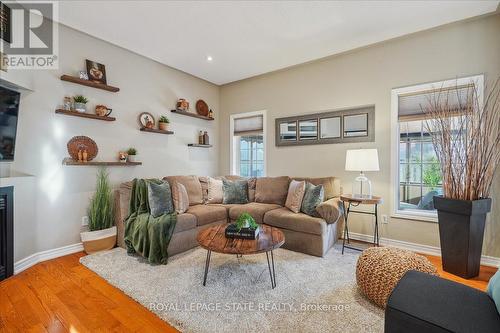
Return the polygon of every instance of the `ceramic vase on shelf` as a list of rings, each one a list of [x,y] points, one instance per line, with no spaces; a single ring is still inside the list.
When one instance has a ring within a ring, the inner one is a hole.
[[[86,104],[84,103],[80,103],[74,102],[74,107],[75,111],[82,113],[85,113],[86,111]]]
[[[128,155],[127,158],[127,162],[136,162],[136,155]]]
[[[169,125],[169,123],[163,122],[159,122],[159,129],[164,131],[168,131]]]

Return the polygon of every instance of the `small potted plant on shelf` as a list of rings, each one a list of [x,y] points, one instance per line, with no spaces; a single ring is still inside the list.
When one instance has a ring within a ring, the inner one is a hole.
[[[166,116],[161,116],[159,119],[159,129],[165,131],[167,131],[169,126],[170,121],[169,120]]]
[[[98,172],[97,177],[97,186],[96,191],[91,200],[88,209],[88,227],[89,231],[80,233],[85,252],[89,254],[113,248],[116,244],[117,229],[114,225],[114,199],[111,186],[108,179],[108,175],[105,169],[101,168]]]
[[[73,97],[74,103],[74,107],[75,111],[82,113],[85,113],[86,111],[86,104],[88,101],[88,99],[82,95],[77,95]]]
[[[130,162],[135,162],[136,160],[137,150],[134,148],[132,147],[127,150],[127,161]]]

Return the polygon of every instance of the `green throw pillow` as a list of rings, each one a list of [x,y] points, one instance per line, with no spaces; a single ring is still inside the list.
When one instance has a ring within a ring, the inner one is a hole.
[[[487,289],[487,293],[494,302],[499,313],[500,315],[500,268],[491,278],[489,281]]]
[[[319,216],[316,210],[316,206],[323,202],[324,198],[324,190],[323,185],[318,185],[316,186],[308,182],[307,182],[305,187],[305,191],[301,207],[301,212],[311,216]]]
[[[148,181],[148,197],[150,209],[150,212],[153,217],[157,217],[166,214],[170,214],[174,212],[174,207],[172,199],[171,189],[169,183],[165,182],[161,184],[156,184]]]
[[[222,188],[223,190],[223,204],[243,204],[248,203],[248,184],[247,180],[236,180],[232,181],[224,179],[222,180],[223,184]]]

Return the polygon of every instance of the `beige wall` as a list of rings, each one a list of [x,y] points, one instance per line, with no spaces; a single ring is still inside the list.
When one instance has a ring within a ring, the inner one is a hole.
[[[217,114],[219,107],[219,87],[126,50],[61,25],[59,32],[59,55],[60,69],[33,71],[31,75],[33,92],[22,92],[15,162],[10,166],[12,170],[35,176],[35,201],[23,209],[35,211],[35,220],[18,214],[16,218],[15,257],[17,261],[35,252],[52,249],[80,242],[81,217],[85,215],[89,200],[95,188],[96,167],[64,167],[61,162],[68,155],[66,145],[71,136],[84,135],[94,138],[99,148],[98,160],[116,160],[118,151],[134,146],[139,152],[138,159],[144,163],[139,167],[108,167],[111,180],[114,186],[137,177],[162,177],[166,175],[183,174],[218,175],[218,120],[210,122],[170,113],[178,97],[185,97],[194,105],[197,99],[204,99]],[[112,108],[116,122],[106,122],[56,115],[53,111],[62,104],[64,96],[71,96],[82,93],[89,98],[89,109],[93,111],[95,104],[104,104]],[[120,92],[112,93],[61,81],[60,74],[77,74],[79,70],[85,69],[85,59],[91,59],[105,64],[109,84],[120,87]],[[158,117],[163,114],[169,117],[174,135],[163,135],[140,132],[137,117],[142,111],[147,111]],[[208,130],[214,147],[210,149],[188,148],[187,143],[197,142],[198,130]]]
[[[487,83],[500,75],[500,15],[496,15],[449,25],[386,42],[322,60],[226,85],[221,88],[221,104],[222,118],[220,126],[221,147],[220,167],[223,174],[229,173],[229,114],[267,109],[268,120],[267,165],[268,175],[321,176],[334,175],[342,178],[345,192],[350,192],[352,180],[356,173],[344,172],[345,150],[356,148],[378,148],[381,171],[368,173],[373,182],[374,193],[382,196],[387,200],[381,207],[381,214],[390,214],[389,202],[390,192],[390,97],[392,88],[484,73]],[[333,109],[376,104],[376,142],[357,144],[339,144],[293,147],[276,147],[274,141],[274,118]],[[391,218],[388,224],[381,225],[381,237],[434,246],[440,246],[437,223],[413,221]],[[498,223],[487,227],[484,254],[500,257],[500,244],[494,242],[495,237],[500,236],[500,227]],[[372,233],[368,218],[352,215],[352,232]],[[498,199],[499,183],[497,175],[493,193],[495,207],[490,215],[490,221],[500,219]]]

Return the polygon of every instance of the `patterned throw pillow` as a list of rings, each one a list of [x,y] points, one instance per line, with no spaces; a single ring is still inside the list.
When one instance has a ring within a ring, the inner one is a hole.
[[[248,184],[247,180],[236,180],[232,181],[223,179],[223,204],[244,204],[248,203]]]
[[[304,195],[305,191],[305,181],[298,181],[292,180],[290,183],[288,193],[285,204],[285,208],[286,207],[295,213],[299,213]]]
[[[170,185],[166,182],[159,184],[148,182],[148,197],[151,214],[154,218],[164,214],[169,214],[173,213],[174,209],[172,199],[172,195]]]
[[[308,182],[307,181],[305,188],[304,198],[303,199],[301,209],[302,212],[308,215],[317,217],[319,216],[316,210],[316,206],[323,202],[324,198],[324,190],[323,185],[318,185],[316,186]]]
[[[208,186],[207,203],[212,204],[222,203],[223,201],[223,193],[222,186],[223,188],[222,179],[218,179],[210,177],[208,177]]]
[[[182,214],[182,213],[186,212],[189,207],[189,200],[187,191],[185,186],[178,182],[174,182],[172,188],[172,194],[175,210],[178,214]]]

